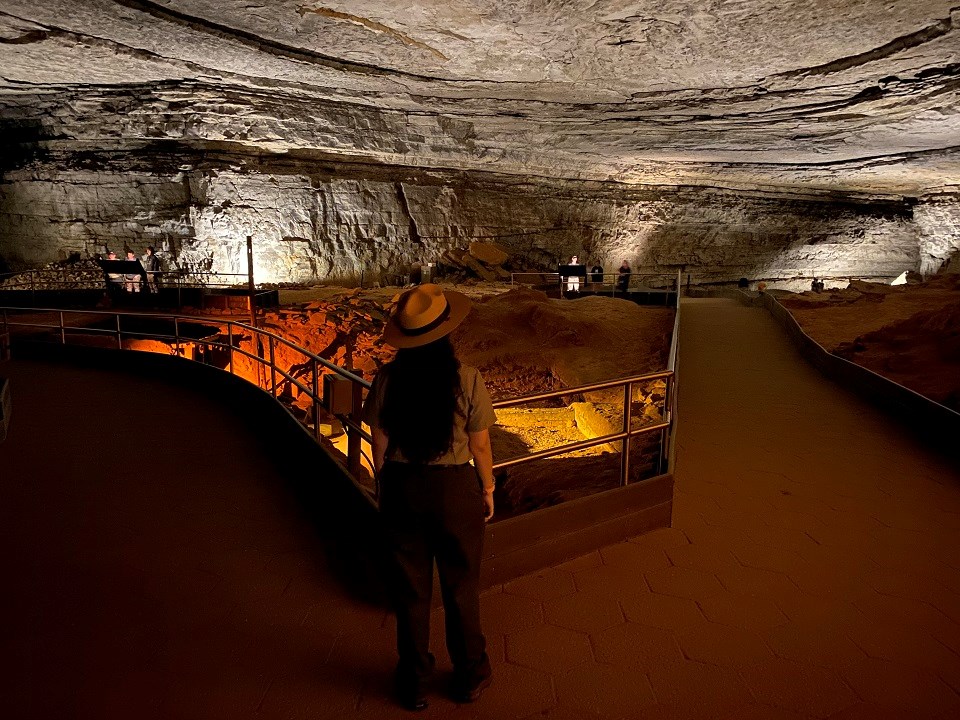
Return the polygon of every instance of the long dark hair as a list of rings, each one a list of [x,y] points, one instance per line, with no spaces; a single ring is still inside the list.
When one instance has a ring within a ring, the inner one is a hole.
[[[379,420],[381,426],[389,437],[390,446],[398,449],[410,463],[424,464],[434,460],[450,449],[453,438],[454,419],[461,390],[459,371],[460,365],[448,336],[419,347],[399,349],[393,361],[386,366],[386,385]]]

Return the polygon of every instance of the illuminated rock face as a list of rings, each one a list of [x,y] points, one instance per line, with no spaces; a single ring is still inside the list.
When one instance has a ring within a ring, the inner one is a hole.
[[[27,265],[45,263],[78,251],[83,256],[129,245],[139,254],[150,243],[180,267],[246,276],[246,235],[254,238],[255,279],[262,282],[360,281],[379,281],[409,271],[411,265],[439,261],[445,249],[465,249],[471,239],[495,240],[512,252],[516,267],[550,269],[575,252],[613,272],[626,257],[637,273],[681,272],[693,282],[736,281],[739,277],[776,279],[810,275],[890,278],[921,265],[919,231],[911,205],[904,202],[841,203],[785,197],[773,198],[709,189],[667,191],[636,188],[611,192],[607,186],[557,182],[520,186],[474,179],[468,188],[451,178],[342,179],[293,174],[182,171],[165,179],[75,172],[57,174],[57,182],[22,179],[11,173],[0,197],[8,241],[2,253]],[[935,230],[925,236],[925,258],[943,256],[953,219],[947,205],[924,216]],[[29,198],[28,205],[16,208],[21,198]]]
[[[97,253],[106,246],[163,247],[168,263],[246,274],[245,235],[255,238],[255,275],[263,283],[387,276],[475,239],[495,240],[534,267],[547,267],[576,251],[613,269],[626,256],[637,268],[682,269],[696,279],[785,278],[807,274],[893,278],[905,270],[933,271],[956,250],[960,219],[960,115],[957,102],[960,47],[959,13],[943,0],[880,4],[853,0],[753,0],[695,3],[666,0],[532,3],[510,0],[395,3],[282,0],[261,6],[236,0],[43,0],[4,0],[0,9],[0,267],[25,268],[70,252]]]

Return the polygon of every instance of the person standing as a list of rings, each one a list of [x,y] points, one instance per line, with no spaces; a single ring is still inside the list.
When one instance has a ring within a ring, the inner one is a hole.
[[[617,290],[625,293],[628,289],[632,272],[629,263],[625,258],[618,270],[617,286]]]
[[[578,292],[580,285],[580,275],[572,275],[567,277],[567,292]],[[570,266],[575,266],[580,264],[577,255],[573,255],[569,263]]]
[[[106,272],[108,295],[116,297],[120,289],[123,285],[124,277],[121,273],[111,272]],[[108,260],[114,261],[119,259],[114,251],[108,251],[106,258]]]
[[[600,263],[595,263],[591,269],[591,282],[598,284],[603,282],[603,278],[604,272],[603,267],[598,264]]]
[[[397,348],[396,357],[377,372],[363,407],[363,419],[371,427],[373,462],[380,490],[380,513],[397,574],[390,587],[397,621],[396,693],[405,708],[418,711],[427,707],[426,689],[435,663],[429,648],[431,599],[434,561],[437,568],[445,613],[446,646],[454,667],[453,698],[459,702],[474,702],[491,682],[492,673],[480,621],[479,582],[484,525],[494,514],[493,461],[489,429],[497,421],[490,398],[479,370],[460,363],[448,336],[469,314],[471,302],[465,295],[428,283],[411,288],[402,295],[383,332],[383,342]]]
[[[124,275],[124,287],[127,292],[140,292],[142,279],[140,273],[128,273]],[[137,258],[135,254],[132,250],[127,250],[125,259],[129,262],[137,262]]]
[[[158,288],[157,275],[161,269],[159,257],[155,253],[155,248],[152,246],[148,246],[145,253],[141,258],[141,262],[146,272],[147,284],[148,292],[155,294],[158,293]]]

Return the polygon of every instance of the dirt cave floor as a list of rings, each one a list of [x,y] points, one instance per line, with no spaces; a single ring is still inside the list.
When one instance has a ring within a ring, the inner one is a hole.
[[[852,281],[846,289],[797,293],[771,291],[796,319],[805,332],[828,351],[862,366],[960,413],[960,273],[935,276],[918,284],[891,285]]]
[[[451,337],[461,360],[480,369],[493,398],[497,400],[663,370],[667,362],[674,319],[674,308],[641,306],[619,298],[592,296],[564,300],[548,298],[543,292],[495,283],[479,283],[450,286],[475,300],[469,318]],[[280,291],[280,309],[266,312],[262,326],[371,380],[379,367],[393,357],[393,350],[379,341],[382,327],[402,289],[394,287],[373,289],[317,288]],[[498,410],[498,423],[492,434],[495,458],[500,461],[620,430],[624,394],[622,388]],[[498,519],[618,486],[620,465],[619,447],[602,446],[512,467],[498,478]],[[653,381],[635,389],[631,406],[634,428],[654,424],[661,419],[666,391],[663,381]],[[655,431],[631,443],[631,478],[655,474],[661,433]]]
[[[674,317],[672,308],[641,306],[617,298],[592,296],[571,300],[550,299],[538,291],[482,282],[450,286],[471,296],[475,304],[467,321],[451,337],[462,360],[481,369],[493,397],[500,399],[661,370],[666,366]],[[919,283],[894,286],[853,280],[846,289],[797,293],[772,291],[810,336],[830,352],[850,360],[960,412],[960,275],[946,274]],[[281,309],[266,313],[265,327],[277,330],[298,344],[370,378],[394,353],[379,341],[380,331],[402,289],[394,287],[370,289],[318,288],[280,291]],[[495,457],[499,461],[614,431],[622,414],[621,390],[501,410],[493,433]],[[499,519],[614,487],[619,478],[619,448],[604,446],[511,468],[498,480],[498,515]],[[661,383],[638,389],[633,399],[634,427],[659,421],[665,390]],[[660,433],[655,432],[634,443],[631,453],[632,477],[654,474]]]

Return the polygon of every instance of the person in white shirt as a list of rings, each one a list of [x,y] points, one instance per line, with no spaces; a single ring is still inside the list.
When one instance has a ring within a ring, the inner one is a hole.
[[[580,277],[576,275],[567,276],[567,291],[572,292],[578,292],[580,287]],[[569,265],[580,265],[579,260],[577,255],[572,255]]]

